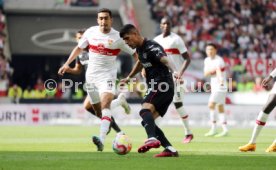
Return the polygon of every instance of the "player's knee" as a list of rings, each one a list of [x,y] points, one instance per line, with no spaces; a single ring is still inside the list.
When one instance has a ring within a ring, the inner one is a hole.
[[[215,103],[209,103],[208,105],[209,109],[210,109],[214,110],[215,108]]]
[[[223,104],[219,104],[218,107],[218,112],[220,113],[224,113],[224,105]]]
[[[272,112],[271,111],[275,108],[276,104],[276,95],[272,95],[274,96],[269,96],[269,98],[266,105],[264,106],[263,111],[263,112],[268,114]]]
[[[102,117],[107,117],[111,119],[111,115],[112,117],[111,112],[109,109],[103,109],[102,112]]]
[[[183,106],[183,103],[181,102],[175,102],[174,104],[176,108],[177,109]]]

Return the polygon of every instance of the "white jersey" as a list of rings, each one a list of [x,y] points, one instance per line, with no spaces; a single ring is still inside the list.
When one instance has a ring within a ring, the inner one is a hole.
[[[161,34],[155,37],[154,40],[155,41],[161,45],[164,49],[172,66],[173,71],[178,72],[181,68],[184,61],[183,57],[182,56],[183,53],[187,52],[187,49],[181,37],[176,34],[172,32],[171,32],[169,36],[163,37],[163,34]]]
[[[111,28],[111,31],[109,33],[105,34],[101,32],[99,26],[93,26],[86,30],[79,42],[78,46],[83,49],[89,46],[89,57],[88,66],[86,74],[86,77],[95,78],[109,78],[116,79],[117,75],[116,60],[117,55],[119,54],[121,50],[129,54],[134,54],[135,50],[131,49],[119,36],[119,32]]]
[[[225,69],[225,65],[224,61],[220,56],[216,55],[215,58],[211,59],[210,57],[205,58],[204,63],[204,72],[207,71],[211,71],[215,72],[215,70],[220,69],[222,73],[223,82],[224,82],[223,86],[221,86],[219,79],[219,78],[214,72],[214,75],[211,75],[211,91],[214,92],[227,92],[226,75]]]

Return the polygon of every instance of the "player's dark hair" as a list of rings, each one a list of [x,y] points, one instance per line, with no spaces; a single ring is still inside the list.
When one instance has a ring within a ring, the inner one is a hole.
[[[110,10],[106,8],[102,8],[98,10],[97,14],[102,13],[109,13],[110,18],[114,17],[112,15],[112,14],[111,10]]]
[[[82,35],[83,35],[86,30],[86,28],[83,29],[81,29],[76,32]],[[83,50],[86,51],[88,52],[89,50],[89,46],[88,46]]]
[[[206,47],[211,46],[217,50],[217,45],[214,43],[208,43],[206,46]]]
[[[125,24],[127,25],[124,25],[122,29],[120,31],[120,36],[121,38],[125,36],[125,35],[130,33],[131,32],[136,31],[136,27],[134,25],[130,24]]]
[[[86,28],[82,29],[81,29],[77,31],[77,33],[82,34],[86,31]]]

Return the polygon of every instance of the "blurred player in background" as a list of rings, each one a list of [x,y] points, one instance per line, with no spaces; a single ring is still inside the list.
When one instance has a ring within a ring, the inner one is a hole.
[[[162,33],[153,39],[157,42],[163,47],[172,65],[172,68],[174,72],[174,78],[179,81],[175,81],[175,85],[173,102],[175,106],[177,111],[182,119],[186,136],[183,140],[183,143],[189,143],[193,139],[193,135],[190,129],[188,121],[188,115],[185,111],[183,105],[184,86],[183,82],[181,85],[180,81],[183,81],[182,77],[184,73],[191,61],[186,47],[181,37],[171,31],[171,22],[169,18],[168,17],[164,17],[161,21],[160,26]]]
[[[129,74],[127,78],[120,81],[126,83],[134,76],[144,68],[146,72],[146,81],[148,88],[148,90],[142,102],[142,108],[139,113],[142,119],[142,126],[145,128],[148,138],[142,146],[138,150],[139,153],[144,153],[148,151],[152,148],[159,148],[161,144],[165,149],[164,151],[159,154],[155,155],[155,157],[178,157],[178,153],[165,136],[163,132],[155,123],[155,119],[160,116],[163,117],[173,99],[174,91],[174,85],[172,75],[169,71],[169,67],[172,71],[172,69],[167,58],[166,54],[163,49],[159,44],[152,40],[148,40],[140,35],[139,31],[131,24],[127,24],[120,30],[120,35],[130,47],[135,48],[139,56],[139,60],[138,60],[132,70]]]
[[[269,115],[275,107],[276,105],[276,84],[274,81],[274,84],[267,101],[262,110],[259,112],[253,132],[250,140],[248,144],[239,147],[239,150],[243,152],[251,151],[255,151],[256,149],[256,140],[263,127],[265,125]],[[269,85],[273,80],[276,76],[276,67],[270,74],[269,76],[265,78],[262,82],[262,86],[265,88],[269,88]],[[276,138],[271,145],[266,149],[266,152],[276,152]]]
[[[89,58],[88,51],[89,49],[87,48],[82,51],[82,52],[76,59],[75,67],[73,68],[68,68],[70,69],[66,70],[66,73],[77,75],[81,74],[83,68],[86,72]],[[124,108],[126,113],[129,114],[130,112],[130,108],[127,102],[123,93],[121,93],[118,97],[118,98],[113,100],[111,104],[111,110],[117,107],[119,103],[123,108]],[[101,118],[101,115],[96,114],[96,113],[91,104],[88,96],[87,95],[83,103],[85,109],[92,114],[98,117],[99,118]],[[123,133],[122,131],[115,121],[114,117],[112,115],[111,118],[111,122],[110,127],[111,129],[112,128],[118,133]],[[85,30],[80,30],[75,34],[78,43],[85,31]],[[108,134],[110,131],[110,129],[109,128]]]
[[[128,46],[125,43],[119,36],[119,32],[112,28],[112,13],[109,9],[103,8],[98,11],[97,18],[98,26],[93,26],[86,30],[83,35],[78,44],[72,51],[69,57],[65,63],[60,69],[59,71],[62,75],[69,67],[69,65],[85,48],[89,47],[89,56],[88,67],[86,72],[87,92],[89,96],[90,102],[97,113],[101,113],[102,117],[99,137],[93,135],[93,142],[97,147],[99,151],[103,151],[104,147],[104,142],[110,125],[111,119],[112,114],[110,109],[111,103],[114,97],[116,88],[115,83],[117,77],[116,58],[122,49],[126,53],[133,55],[135,54],[135,50],[132,49]]]
[[[205,49],[207,56],[204,61],[204,76],[207,76],[211,78],[211,94],[209,100],[208,106],[210,111],[210,119],[212,124],[209,132],[204,135],[206,136],[212,136],[219,137],[226,136],[228,133],[227,123],[226,116],[224,109],[225,101],[226,97],[227,89],[226,79],[225,64],[223,60],[220,56],[217,55],[217,45],[211,43],[207,45]],[[224,130],[220,133],[217,133],[217,129],[216,124],[217,120],[216,107],[218,108],[219,117],[222,124],[222,129]]]

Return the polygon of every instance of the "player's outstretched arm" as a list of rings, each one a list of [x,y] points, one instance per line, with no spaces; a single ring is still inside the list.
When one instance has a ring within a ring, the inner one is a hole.
[[[180,79],[189,65],[191,61],[190,57],[188,53],[189,52],[186,52],[182,54],[182,56],[184,59],[184,61],[181,67],[181,68],[177,74],[176,73],[176,78],[179,79]]]
[[[167,66],[171,72],[172,74],[174,72],[171,65],[170,61],[168,60],[166,56],[160,58],[160,62]]]
[[[62,75],[67,72],[70,67],[69,66],[69,65],[72,61],[76,59],[76,58],[82,51],[82,49],[77,46],[72,50],[72,51],[69,57],[63,66],[59,69],[58,74],[61,75]]]
[[[133,77],[143,69],[143,67],[139,60],[135,63],[135,64],[132,70],[127,77],[127,78],[121,80],[122,83],[127,83],[130,79],[131,78]]]
[[[83,64],[77,63],[76,63],[74,68],[72,68],[70,67],[67,71],[67,73],[75,75],[77,75],[81,74],[83,66],[81,65]]]

